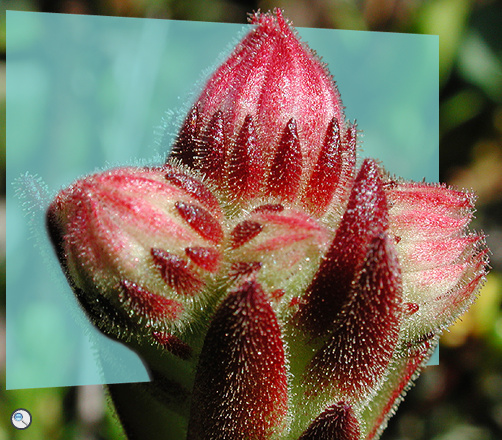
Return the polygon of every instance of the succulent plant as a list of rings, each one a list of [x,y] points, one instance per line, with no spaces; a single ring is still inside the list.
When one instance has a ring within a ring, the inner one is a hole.
[[[210,440],[219,439],[370,440],[379,438],[389,419],[436,346],[440,334],[472,303],[485,277],[488,257],[483,235],[467,231],[474,207],[474,195],[438,184],[409,182],[389,176],[375,160],[368,159],[356,164],[357,127],[346,120],[337,88],[325,67],[278,12],[251,16],[255,26],[209,80],[185,120],[166,163],[157,167],[120,168],[83,178],[59,193],[47,211],[47,226],[63,270],[88,317],[102,332],[128,345],[141,355],[153,376],[150,383],[109,386],[119,416],[130,438]]]

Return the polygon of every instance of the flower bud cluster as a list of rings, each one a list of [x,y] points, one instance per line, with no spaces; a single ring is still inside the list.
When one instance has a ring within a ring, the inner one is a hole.
[[[474,208],[474,195],[442,186],[391,179],[376,161],[368,158],[356,167],[357,128],[345,120],[340,97],[331,76],[311,50],[299,40],[279,11],[274,14],[255,14],[251,22],[256,25],[212,76],[186,118],[166,164],[156,168],[121,168],[86,177],[58,194],[47,212],[48,229],[64,271],[84,310],[102,331],[126,342],[133,338],[192,363],[194,374],[185,393],[190,407],[182,416],[187,438],[195,440],[231,439],[322,439],[369,440],[378,438],[402,397],[431,355],[441,333],[473,302],[488,269],[484,236],[467,230]],[[167,378],[171,390],[180,386],[175,375]]]

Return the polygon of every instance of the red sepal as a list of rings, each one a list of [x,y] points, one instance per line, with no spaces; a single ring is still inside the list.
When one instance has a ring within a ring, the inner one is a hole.
[[[300,436],[299,440],[359,440],[360,434],[359,423],[351,406],[343,401],[341,401],[328,408],[315,419],[304,433]]]
[[[391,239],[385,234],[381,234],[372,241],[366,259],[359,276],[353,287],[353,294],[351,300],[342,310],[341,317],[328,341],[318,352],[312,360],[305,378],[309,394],[316,394],[321,389],[331,389],[334,395],[347,397],[352,401],[368,395],[382,377],[393,355],[399,336],[402,314],[402,291],[401,274],[396,252]]]
[[[228,295],[216,311],[207,334],[201,354],[196,376],[188,436],[191,440],[242,439],[250,440],[267,439],[284,428],[287,409],[287,378],[285,364],[285,354],[278,322],[266,295],[259,284],[254,281],[247,281]]]
[[[322,336],[329,332],[342,308],[350,298],[351,285],[357,277],[360,271],[370,244],[375,237],[386,230],[388,225],[388,215],[387,204],[378,165],[371,159],[366,158],[357,177],[349,199],[347,208],[335,237],[301,303],[297,317],[300,324],[313,336]]]

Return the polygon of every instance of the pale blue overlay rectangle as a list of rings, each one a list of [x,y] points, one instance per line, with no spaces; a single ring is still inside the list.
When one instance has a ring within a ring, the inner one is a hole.
[[[147,381],[148,374],[137,356],[120,344],[110,341],[91,326],[79,308],[58,264],[44,228],[44,214],[48,204],[58,191],[84,175],[113,166],[136,164],[161,164],[183,116],[200,91],[203,83],[249,28],[243,25],[52,14],[7,11],[7,389]],[[298,29],[299,34],[327,63],[338,85],[348,118],[355,119],[363,132],[361,156],[378,157],[390,172],[408,179],[438,181],[438,37],[319,29]],[[166,130],[172,135],[166,141],[161,134]]]

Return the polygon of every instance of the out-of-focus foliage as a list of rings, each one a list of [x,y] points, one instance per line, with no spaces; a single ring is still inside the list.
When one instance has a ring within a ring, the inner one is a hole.
[[[502,9],[496,0],[368,0],[350,1],[270,0],[241,2],[226,0],[211,1],[195,0],[190,2],[171,0],[65,0],[53,1],[3,0],[4,9],[231,22],[244,22],[247,12],[282,7],[297,26],[439,34],[440,38],[440,178],[450,184],[474,190],[478,195],[477,212],[474,227],[485,231],[490,249],[492,270],[476,304],[442,339],[439,366],[427,369],[402,405],[382,438],[391,440],[494,440],[502,438],[502,106]],[[10,415],[17,407],[25,407],[33,413],[33,423],[29,430],[29,439],[113,439],[122,437],[120,428],[104,403],[103,395],[98,387],[87,387],[6,391],[3,378],[0,393],[0,440],[23,437],[24,432],[15,430],[10,424]],[[0,68],[1,83],[0,168],[5,177],[5,17],[1,14],[0,49],[4,57]],[[0,370],[5,363],[4,306],[0,303]],[[2,242],[1,295],[5,298],[5,262]],[[2,222],[6,218],[2,202]]]

